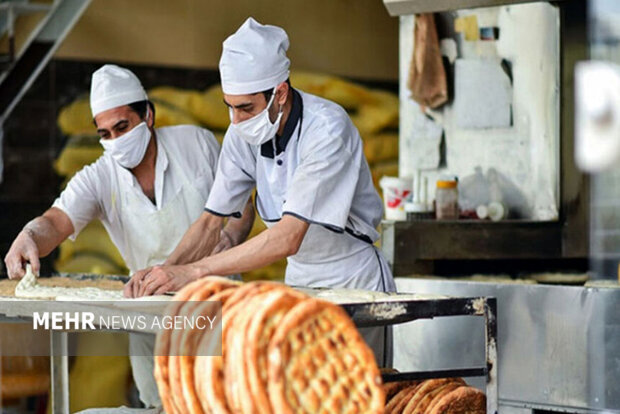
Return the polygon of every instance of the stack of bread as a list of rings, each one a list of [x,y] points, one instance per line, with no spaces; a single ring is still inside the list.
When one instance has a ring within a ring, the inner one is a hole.
[[[207,330],[163,331],[157,337],[155,353],[155,376],[164,408],[169,413],[384,413],[385,397],[381,384],[381,376],[372,352],[363,340],[348,315],[338,305],[310,297],[276,282],[252,282],[243,284],[216,277],[208,277],[192,283],[177,293],[166,312],[171,316],[197,316],[209,309],[210,303],[197,301],[222,301],[222,323],[221,336]],[[221,356],[213,356],[219,348],[221,343]]]
[[[460,378],[443,378],[420,381],[408,381],[385,383],[383,387],[386,397],[385,414],[486,414],[486,398],[484,393],[476,388],[470,387]]]
[[[221,302],[221,330],[190,329],[165,330],[158,333],[155,350],[155,376],[164,408],[167,414],[282,413],[385,413],[482,414],[486,412],[486,395],[458,378],[382,383],[381,375],[371,351],[344,310],[334,303],[314,298],[279,283],[269,281],[242,283],[219,277],[208,277],[191,283],[177,293],[166,311],[168,316],[194,319],[199,316],[214,315],[214,302]]]

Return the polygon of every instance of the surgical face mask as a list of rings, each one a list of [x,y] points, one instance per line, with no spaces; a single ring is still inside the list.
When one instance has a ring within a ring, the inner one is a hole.
[[[249,144],[254,145],[261,145],[266,142],[275,137],[277,131],[280,125],[282,114],[282,107],[280,110],[274,123],[271,123],[269,116],[269,109],[274,101],[276,88],[274,88],[272,95],[266,107],[262,112],[247,120],[234,124],[232,123],[233,117],[232,107],[230,110],[230,115],[231,123],[230,128],[239,136]]]
[[[101,139],[100,142],[106,153],[108,153],[122,166],[129,169],[133,168],[141,162],[144,156],[151,137],[151,133],[146,122],[142,122],[132,129],[120,137],[115,139]]]

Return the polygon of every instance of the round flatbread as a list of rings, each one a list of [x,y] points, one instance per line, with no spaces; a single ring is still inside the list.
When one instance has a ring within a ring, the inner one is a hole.
[[[190,414],[202,414],[210,412],[204,410],[196,389],[194,370],[194,363],[197,355],[201,354],[210,355],[213,353],[207,348],[198,348],[203,335],[212,336],[218,334],[213,331],[197,328],[191,329],[183,330],[180,346],[180,354],[177,358],[179,363],[181,383],[181,387],[185,404]],[[211,316],[214,310],[212,302],[219,301],[224,304],[234,291],[234,289],[226,289],[211,296],[207,301],[199,302],[191,315],[194,319],[200,316]]]
[[[420,384],[410,386],[399,391],[387,404],[385,410],[385,414],[400,414],[410,399],[420,387],[422,383],[418,383]]]
[[[430,414],[486,414],[486,398],[483,392],[475,388],[466,386],[462,386],[443,396],[430,412]]]
[[[309,297],[292,289],[281,289],[260,295],[262,302],[247,322],[243,360],[245,361],[244,370],[240,375],[244,377],[250,392],[242,393],[242,408],[244,413],[250,413],[253,408],[260,413],[268,413],[272,411],[268,393],[268,349],[270,341],[285,315],[298,303]]]
[[[268,378],[268,389],[270,401],[274,411],[278,413],[305,413],[328,412],[333,413],[350,412],[383,413],[385,398],[381,385],[381,376],[372,351],[364,341],[350,318],[342,308],[329,302],[316,299],[306,299],[297,304],[287,313],[276,330],[268,348],[269,367]]]
[[[391,399],[402,390],[406,388],[420,384],[420,381],[413,380],[411,381],[400,381],[385,383],[382,386],[386,397],[386,401],[388,404]]]
[[[157,334],[154,353],[154,373],[160,397],[165,410],[169,414],[181,414],[183,413],[176,404],[170,387],[169,376],[169,356],[177,354],[175,350],[171,350],[171,340],[172,330],[162,330]],[[165,315],[172,317],[176,316],[184,305],[190,298],[198,296],[204,299],[192,299],[194,300],[203,300],[220,291],[230,288],[238,287],[240,283],[225,278],[214,276],[210,276],[195,281],[187,285],[178,292],[166,309]]]
[[[412,404],[407,404],[403,411],[403,414],[425,414],[429,405],[438,394],[442,393],[444,395],[453,390],[463,385],[463,383],[454,381],[437,387],[431,390],[429,390],[415,406]]]
[[[456,384],[457,385],[454,389],[452,386],[456,383],[452,383],[447,385],[443,387],[441,391],[438,392],[433,398],[426,409],[426,413],[430,413],[432,410],[439,402],[443,397],[445,395],[462,386],[461,384]]]
[[[210,356],[198,355],[194,363],[194,375],[200,377],[200,384],[197,383],[198,392],[202,399],[203,407],[208,407],[212,413],[225,414],[232,412],[227,402],[225,385],[224,364],[225,357],[227,353],[225,335],[229,331],[231,323],[237,312],[242,310],[246,300],[250,299],[254,296],[271,290],[284,288],[283,284],[272,282],[251,282],[241,286],[227,299],[222,308],[222,327],[221,336],[217,337],[213,335],[203,336],[199,347],[206,347],[213,346],[211,342],[221,342],[222,356]]]
[[[431,379],[423,381],[420,387],[412,397],[405,407],[403,407],[403,413],[406,413],[408,411],[412,411],[427,394],[428,393],[439,387],[455,381],[458,379],[446,378],[442,378],[440,379]],[[466,385],[461,379],[462,385]]]
[[[262,297],[268,293],[263,293],[248,298],[239,302],[240,309],[231,317],[230,322],[227,326],[227,330],[223,337],[226,344],[226,354],[224,361],[225,392],[228,405],[233,412],[238,413],[243,412],[241,397],[242,394],[249,393],[249,387],[243,374],[244,370],[243,367],[245,363],[243,355],[243,348],[245,344],[245,335],[247,328],[248,320],[260,304]],[[253,404],[246,403],[246,407],[252,414],[253,410]]]
[[[254,413],[255,409],[246,375],[244,349],[248,344],[246,336],[249,321],[258,311],[269,293],[289,291],[295,292],[290,288],[280,283],[262,282],[240,299],[238,303],[243,303],[242,308],[231,317],[230,322],[223,334],[223,339],[226,343],[227,352],[224,359],[225,381],[225,389],[228,405],[233,412]]]

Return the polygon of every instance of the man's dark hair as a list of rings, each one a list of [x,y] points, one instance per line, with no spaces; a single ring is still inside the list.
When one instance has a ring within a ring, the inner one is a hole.
[[[264,96],[267,102],[269,101],[273,92],[273,88],[257,93],[262,93]],[[290,78],[287,78],[286,82],[289,86],[289,88],[291,87]]]
[[[147,109],[147,104],[149,105],[152,113],[153,119],[155,119],[155,108],[152,102],[148,100],[142,100],[144,101],[139,101],[128,104],[128,105],[132,110],[138,114],[141,119],[144,119],[146,115]]]

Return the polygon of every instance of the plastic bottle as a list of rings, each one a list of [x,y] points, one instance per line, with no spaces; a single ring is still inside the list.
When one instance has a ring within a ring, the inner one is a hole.
[[[457,220],[459,216],[458,197],[458,184],[457,180],[454,176],[453,178],[441,179],[437,181],[436,188],[436,220]]]

